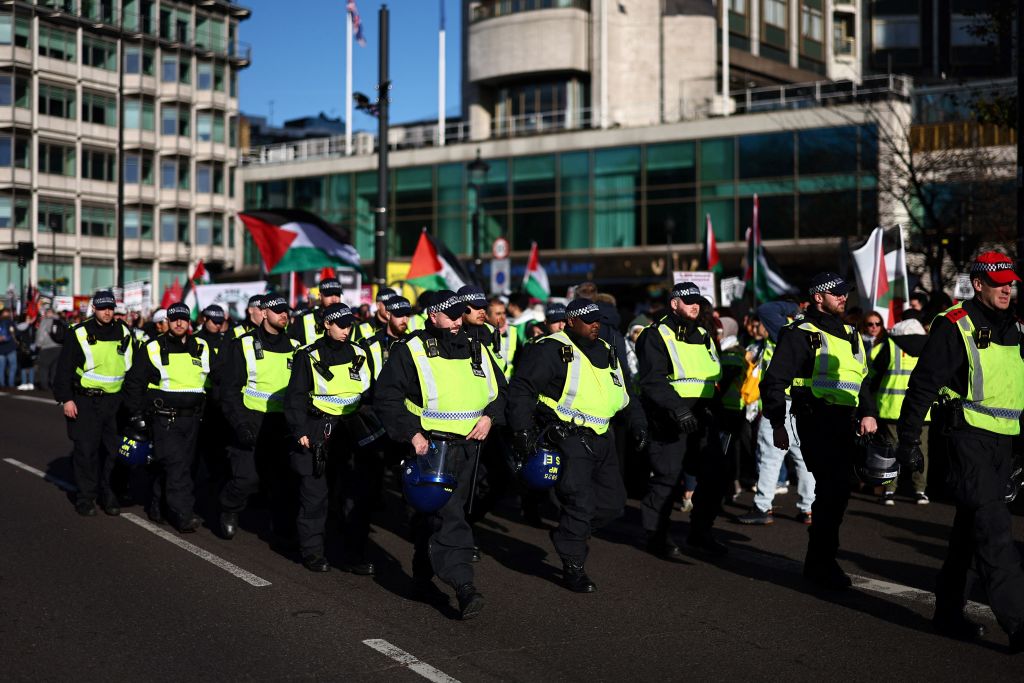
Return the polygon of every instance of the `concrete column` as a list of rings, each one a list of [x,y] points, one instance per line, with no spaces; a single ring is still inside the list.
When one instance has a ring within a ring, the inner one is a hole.
[[[799,51],[801,36],[801,0],[788,0],[789,4],[789,29],[790,67],[799,68]]]
[[[746,0],[748,4],[748,8],[750,27],[750,51],[752,55],[759,56],[760,52],[760,36],[761,4],[762,0]]]

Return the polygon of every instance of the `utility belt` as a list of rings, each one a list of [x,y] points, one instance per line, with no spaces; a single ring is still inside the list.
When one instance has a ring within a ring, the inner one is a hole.
[[[465,436],[441,431],[430,431],[428,434],[428,438],[432,441],[438,441],[452,443],[466,443],[469,441]]]
[[[843,405],[814,396],[810,389],[794,387],[791,392],[791,414],[805,417],[817,414],[851,415],[856,411],[856,407]]]
[[[86,388],[79,386],[75,386],[73,389],[73,394],[90,397],[95,397],[111,395],[115,395],[115,392],[107,392],[101,389]]]
[[[961,399],[948,396],[944,394],[940,394],[937,400],[937,414],[942,424],[942,432],[945,434],[962,429],[968,425],[964,416],[963,404]]]
[[[166,418],[173,422],[177,418],[183,418],[203,415],[205,407],[204,402],[197,406],[181,408],[183,407],[174,408],[156,404],[163,399],[157,399],[145,412],[153,416]]]

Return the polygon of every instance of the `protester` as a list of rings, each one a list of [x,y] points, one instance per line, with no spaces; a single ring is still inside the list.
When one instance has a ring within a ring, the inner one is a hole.
[[[16,330],[11,318],[11,311],[3,308],[0,312],[0,387],[14,387],[17,368],[17,349]]]

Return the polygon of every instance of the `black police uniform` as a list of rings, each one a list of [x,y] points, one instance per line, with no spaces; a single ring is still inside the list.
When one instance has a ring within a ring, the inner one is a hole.
[[[211,350],[211,373],[208,385],[203,417],[201,422],[197,444],[197,456],[194,460],[192,476],[196,486],[197,508],[204,511],[208,506],[203,502],[216,492],[219,492],[229,473],[226,451],[231,430],[221,410],[218,380],[220,375],[217,370],[222,358],[221,351],[226,348],[230,340],[225,332],[210,332],[204,326],[195,336],[206,341]]]
[[[143,415],[152,432],[154,468],[152,487],[153,497],[148,506],[151,517],[159,517],[161,497],[165,497],[172,521],[180,531],[195,531],[200,522],[193,513],[195,503],[194,488],[191,472],[205,401],[205,393],[185,393],[149,388],[151,384],[160,385],[161,373],[154,365],[144,346],[138,353],[124,384],[124,403],[131,420]],[[163,363],[168,363],[171,355],[188,354],[193,364],[202,363],[203,350],[199,342],[189,334],[177,339],[168,332],[159,336],[155,341],[159,345]],[[213,358],[210,352],[207,362]]]
[[[839,546],[839,531],[850,495],[850,474],[858,458],[858,449],[855,442],[856,422],[865,417],[877,417],[877,408],[870,391],[870,380],[865,376],[859,391],[857,408],[833,404],[814,397],[808,387],[791,388],[792,406],[804,459],[815,480],[815,500],[812,507],[813,523],[808,529],[809,539],[804,571],[806,577],[834,588],[845,588],[850,581],[835,562]],[[813,377],[816,356],[815,339],[811,333],[797,328],[801,320],[782,328],[772,360],[760,383],[764,417],[769,420],[773,428],[783,428],[786,414],[785,390],[797,378]],[[848,340],[856,348],[863,348],[860,336],[855,330],[850,334],[840,318],[811,307],[806,311],[804,319],[830,335]]]
[[[947,404],[933,413],[935,423],[949,438],[950,470],[947,477],[956,506],[956,511],[947,556],[939,575],[936,591],[936,619],[957,620],[964,606],[967,574],[973,560],[1000,626],[1011,635],[1024,636],[1024,571],[1012,534],[1012,518],[1004,499],[1011,474],[1013,438],[968,425],[954,405]],[[967,395],[968,361],[962,336],[955,323],[945,316],[938,316],[932,324],[926,345],[912,374],[897,428],[901,444],[918,441],[925,415],[943,385],[961,396]],[[1005,346],[1020,346],[1024,340],[1019,323],[1011,311],[997,311],[972,298],[964,302],[963,307],[976,329],[989,328],[992,343]]]
[[[122,352],[127,352],[127,344],[134,344],[134,337],[123,322],[113,320],[108,324],[101,324],[95,317],[69,329],[57,365],[53,388],[55,399],[60,403],[74,401],[78,410],[77,419],[67,421],[67,434],[74,444],[72,459],[75,481],[77,488],[76,501],[90,504],[96,501],[98,495],[102,507],[110,514],[119,513],[119,506],[110,482],[121,440],[118,425],[118,414],[122,404],[122,393],[105,393],[99,390],[83,389],[75,370],[83,365],[85,358],[75,334],[80,327],[85,329],[89,339],[106,342],[116,341],[126,345]],[[138,347],[133,345],[133,358],[138,358]]]
[[[710,537],[713,523],[721,511],[723,497],[731,493],[735,476],[734,463],[723,454],[720,433],[725,430],[716,413],[714,399],[682,398],[670,385],[673,368],[664,340],[656,329],[658,325],[666,326],[687,343],[711,348],[713,343],[707,331],[701,332],[698,322],[670,313],[653,326],[645,329],[637,340],[638,371],[641,399],[651,430],[649,457],[652,474],[641,507],[642,524],[648,535],[648,548],[661,556],[678,556],[678,549],[670,537],[672,505],[682,490],[682,473],[684,469],[697,477],[698,484],[693,496],[688,543],[716,553],[723,553],[725,548]],[[686,417],[687,412],[697,421],[690,433],[683,433],[678,416]]]
[[[479,443],[459,438],[452,439],[449,452],[458,464],[457,484],[451,499],[438,511],[431,514],[417,513],[413,519],[415,548],[413,560],[413,577],[418,581],[429,581],[435,574],[444,582],[457,589],[473,581],[472,559],[474,544],[472,530],[465,518],[464,508],[472,489],[473,466]],[[410,413],[403,402],[407,399],[418,406],[422,400],[418,377],[412,357],[405,344],[413,338],[436,339],[440,357],[451,359],[470,359],[477,352],[484,362],[491,362],[499,394],[484,410],[484,415],[491,419],[493,427],[504,423],[507,387],[503,373],[480,347],[475,353],[469,338],[460,331],[457,335],[435,327],[428,322],[425,329],[416,331],[392,346],[389,359],[380,375],[374,394],[374,409],[392,440],[408,445],[414,435],[423,431],[418,417]]]
[[[297,341],[303,346],[313,343],[316,339],[307,339],[306,330],[307,318],[311,316],[314,323],[314,327],[318,332],[322,333],[323,329],[323,325],[321,320],[322,310],[318,308],[305,311],[293,320],[288,329],[289,336]]]
[[[372,514],[378,502],[383,471],[382,459],[374,447],[380,426],[372,415],[367,416],[365,407],[372,397],[369,389],[362,397],[363,411],[343,416],[328,416],[314,407],[309,397],[314,385],[309,353],[316,350],[322,367],[333,373],[354,370],[357,356],[351,341],[339,342],[325,335],[311,344],[296,351],[292,372],[286,392],[284,412],[291,434],[290,465],[299,477],[299,514],[297,522],[300,550],[304,559],[324,556],[325,538],[330,491],[340,489],[341,499],[340,512],[343,534],[343,569],[372,574],[373,568],[365,559]],[[315,445],[324,441],[327,455],[320,470],[314,454]],[[304,447],[297,443],[302,436],[308,437],[314,449]],[[368,354],[365,358],[371,378],[375,372]]]

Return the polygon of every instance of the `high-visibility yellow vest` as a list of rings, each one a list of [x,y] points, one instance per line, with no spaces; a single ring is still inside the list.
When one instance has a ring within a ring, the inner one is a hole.
[[[103,341],[92,338],[84,323],[75,327],[75,336],[82,350],[84,359],[82,365],[75,370],[82,388],[98,390],[112,394],[120,391],[126,374],[132,365],[134,346],[131,334],[127,327],[120,323],[113,323],[120,326],[123,335],[119,341]]]
[[[745,409],[746,405],[742,395],[742,389],[745,382],[749,365],[743,348],[740,347],[723,352],[720,358],[722,368],[732,368],[736,370],[729,384],[722,387],[721,402],[724,410],[741,411]]]
[[[416,313],[409,317],[407,331],[411,333],[412,332],[425,329],[427,317],[424,313]]]
[[[860,338],[852,326],[844,325],[845,330],[850,334],[853,341],[827,333],[805,318],[796,328],[817,336],[818,346],[815,352],[814,367],[811,377],[794,379],[791,386],[810,388],[812,395],[826,403],[854,407],[858,405],[860,388],[868,372],[862,343]]]
[[[1024,406],[1024,363],[1019,345],[1010,346],[997,344],[991,341],[980,346],[975,326],[966,310],[959,303],[942,314],[957,326],[966,348],[968,363],[967,395],[962,398],[946,386],[941,391],[948,396],[961,399],[966,422],[971,426],[1003,435],[1015,436],[1020,433],[1020,419]]]
[[[420,418],[420,423],[424,430],[445,432],[463,436],[468,435],[482,416],[486,407],[498,396],[498,383],[491,364],[489,355],[481,350],[479,367],[474,367],[473,359],[450,359],[428,355],[427,344],[421,337],[414,337],[406,343],[416,370],[420,388],[422,402],[418,405],[406,398],[405,405],[410,412]]]
[[[358,411],[363,394],[370,389],[371,376],[367,361],[367,354],[360,346],[352,345],[355,356],[352,362],[324,367],[317,349],[309,349],[308,357],[312,369],[313,387],[310,393],[311,402],[314,407],[330,415],[345,415]],[[325,377],[321,370],[325,369],[331,374],[330,378]]]
[[[302,321],[305,343],[310,344],[317,340],[324,333],[324,329],[317,323],[317,316],[314,311],[310,311],[302,315]]]
[[[232,331],[235,338],[239,338],[247,332],[248,330],[247,326],[243,324],[238,324],[233,327]]]
[[[285,390],[289,382],[294,351],[299,345],[297,341],[289,338],[292,349],[285,353],[268,351],[260,345],[255,334],[248,334],[240,338],[246,365],[247,380],[242,389],[243,403],[247,408],[264,413],[282,413]]]
[[[538,342],[542,344],[557,343],[572,349],[572,359],[567,363],[566,378],[560,396],[556,399],[540,394],[539,401],[553,410],[560,420],[577,426],[586,427],[598,434],[607,433],[612,417],[629,404],[629,396],[626,390],[622,368],[617,365],[602,369],[595,367],[587,357],[563,331],[548,336]],[[598,340],[608,352],[611,358],[611,348],[602,340]]]
[[[668,378],[673,388],[681,398],[709,398],[714,395],[716,384],[721,377],[721,365],[714,345],[703,328],[697,328],[707,341],[703,343],[691,343],[677,339],[677,334],[667,325],[659,322],[655,326],[666,346],[673,370]]]
[[[898,347],[892,339],[888,337],[887,341],[890,355],[888,366],[882,377],[876,397],[876,402],[880,418],[888,420],[898,420],[909,384],[909,380],[913,370],[918,364],[918,357],[909,354]],[[926,422],[930,421],[931,415],[930,408],[925,418]]]
[[[172,393],[204,393],[210,370],[210,347],[204,339],[195,336],[200,352],[199,358],[187,353],[169,353],[166,357],[168,362],[164,365],[159,340],[150,341],[146,346],[146,352],[153,366],[160,374],[159,383],[147,385],[149,389]]]

